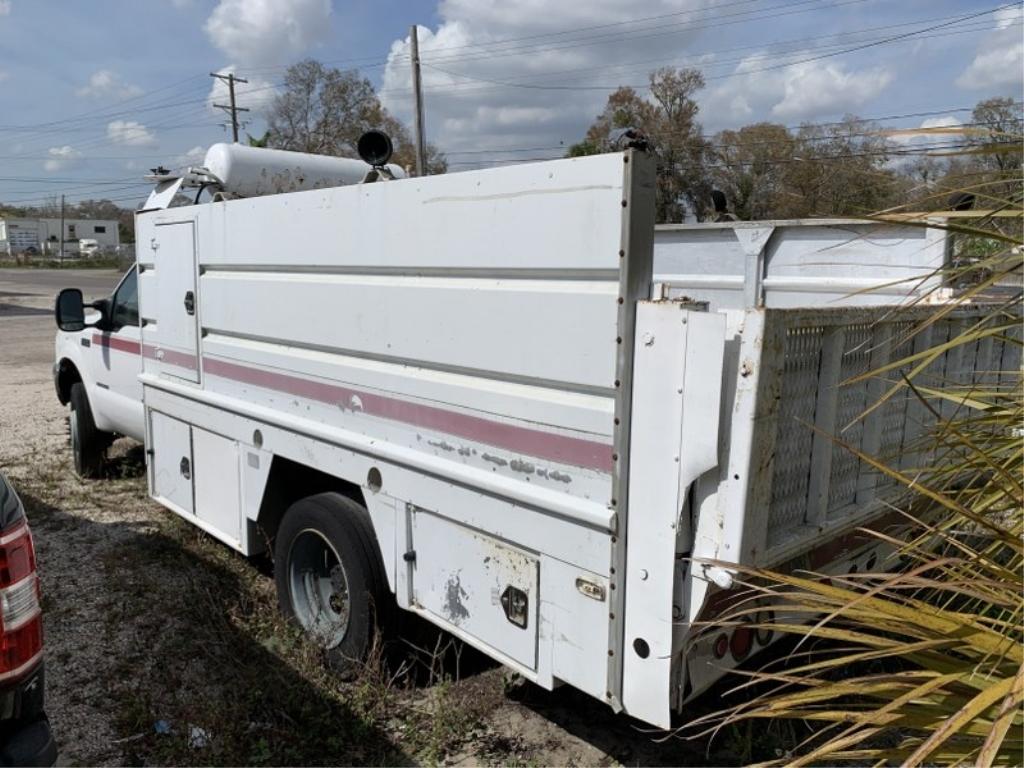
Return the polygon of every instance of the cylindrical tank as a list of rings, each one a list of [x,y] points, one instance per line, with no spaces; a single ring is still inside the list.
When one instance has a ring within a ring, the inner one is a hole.
[[[250,197],[353,184],[361,181],[371,167],[361,160],[335,157],[225,143],[219,143],[210,147],[204,159],[204,167],[221,182],[225,192],[244,197]],[[397,178],[405,175],[397,165],[387,166]]]

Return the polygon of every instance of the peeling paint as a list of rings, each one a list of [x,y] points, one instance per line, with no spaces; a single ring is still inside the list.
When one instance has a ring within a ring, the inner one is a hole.
[[[509,465],[511,470],[518,472],[522,472],[528,474],[533,474],[535,471],[535,467],[532,463],[522,460],[516,459],[511,461]]]
[[[498,456],[495,456],[490,454],[484,453],[481,457],[486,461],[493,463],[499,466],[504,466],[508,465],[508,461]]]
[[[469,597],[468,593],[462,588],[459,571],[450,576],[446,584],[444,601],[442,606],[445,616],[451,623],[457,625],[470,617],[470,613],[463,603],[463,600]]]

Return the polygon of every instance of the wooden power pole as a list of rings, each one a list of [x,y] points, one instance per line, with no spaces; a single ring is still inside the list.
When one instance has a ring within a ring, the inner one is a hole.
[[[236,107],[235,86],[235,82],[246,84],[249,82],[245,79],[236,77],[233,73],[221,74],[223,73],[210,73],[210,76],[221,80],[227,82],[229,91],[230,105],[212,104],[216,108],[222,109],[230,115],[233,139],[234,143],[238,143],[240,122],[238,118],[238,113],[251,111],[247,108]]]
[[[61,196],[60,223],[60,264],[63,266],[65,251],[65,196],[63,193]]]
[[[416,176],[422,176],[426,174],[425,159],[425,136],[424,117],[417,27],[414,23],[410,30],[410,39],[412,74],[415,108],[415,146]]]

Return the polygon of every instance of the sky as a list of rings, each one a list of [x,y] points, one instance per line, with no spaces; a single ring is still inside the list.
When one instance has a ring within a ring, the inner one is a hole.
[[[698,95],[699,119],[707,133],[765,120],[789,125],[836,120],[848,113],[880,120],[885,128],[944,126],[966,120],[974,103],[993,96],[1023,97],[1024,47],[1021,4],[964,0],[367,0],[0,0],[0,202],[31,205],[63,192],[69,200],[107,198],[131,208],[146,197],[146,169],[201,164],[207,146],[230,138],[216,104],[225,102],[224,84],[209,73],[230,71],[250,81],[238,87],[249,134],[263,134],[263,111],[276,95],[286,66],[308,56],[343,69],[356,68],[372,81],[387,109],[410,125],[412,116],[409,28],[419,26],[427,139],[447,154],[451,171],[562,156],[569,145],[579,140],[616,86],[633,84],[643,96],[649,71],[662,66],[697,66],[707,82]]]

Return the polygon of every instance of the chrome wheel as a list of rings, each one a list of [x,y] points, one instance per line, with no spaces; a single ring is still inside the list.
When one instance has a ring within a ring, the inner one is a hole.
[[[348,629],[351,607],[347,575],[336,550],[320,532],[314,529],[305,529],[293,540],[288,556],[288,583],[291,602],[295,617],[303,628],[312,635],[317,642],[328,649],[338,646],[344,639]]]

